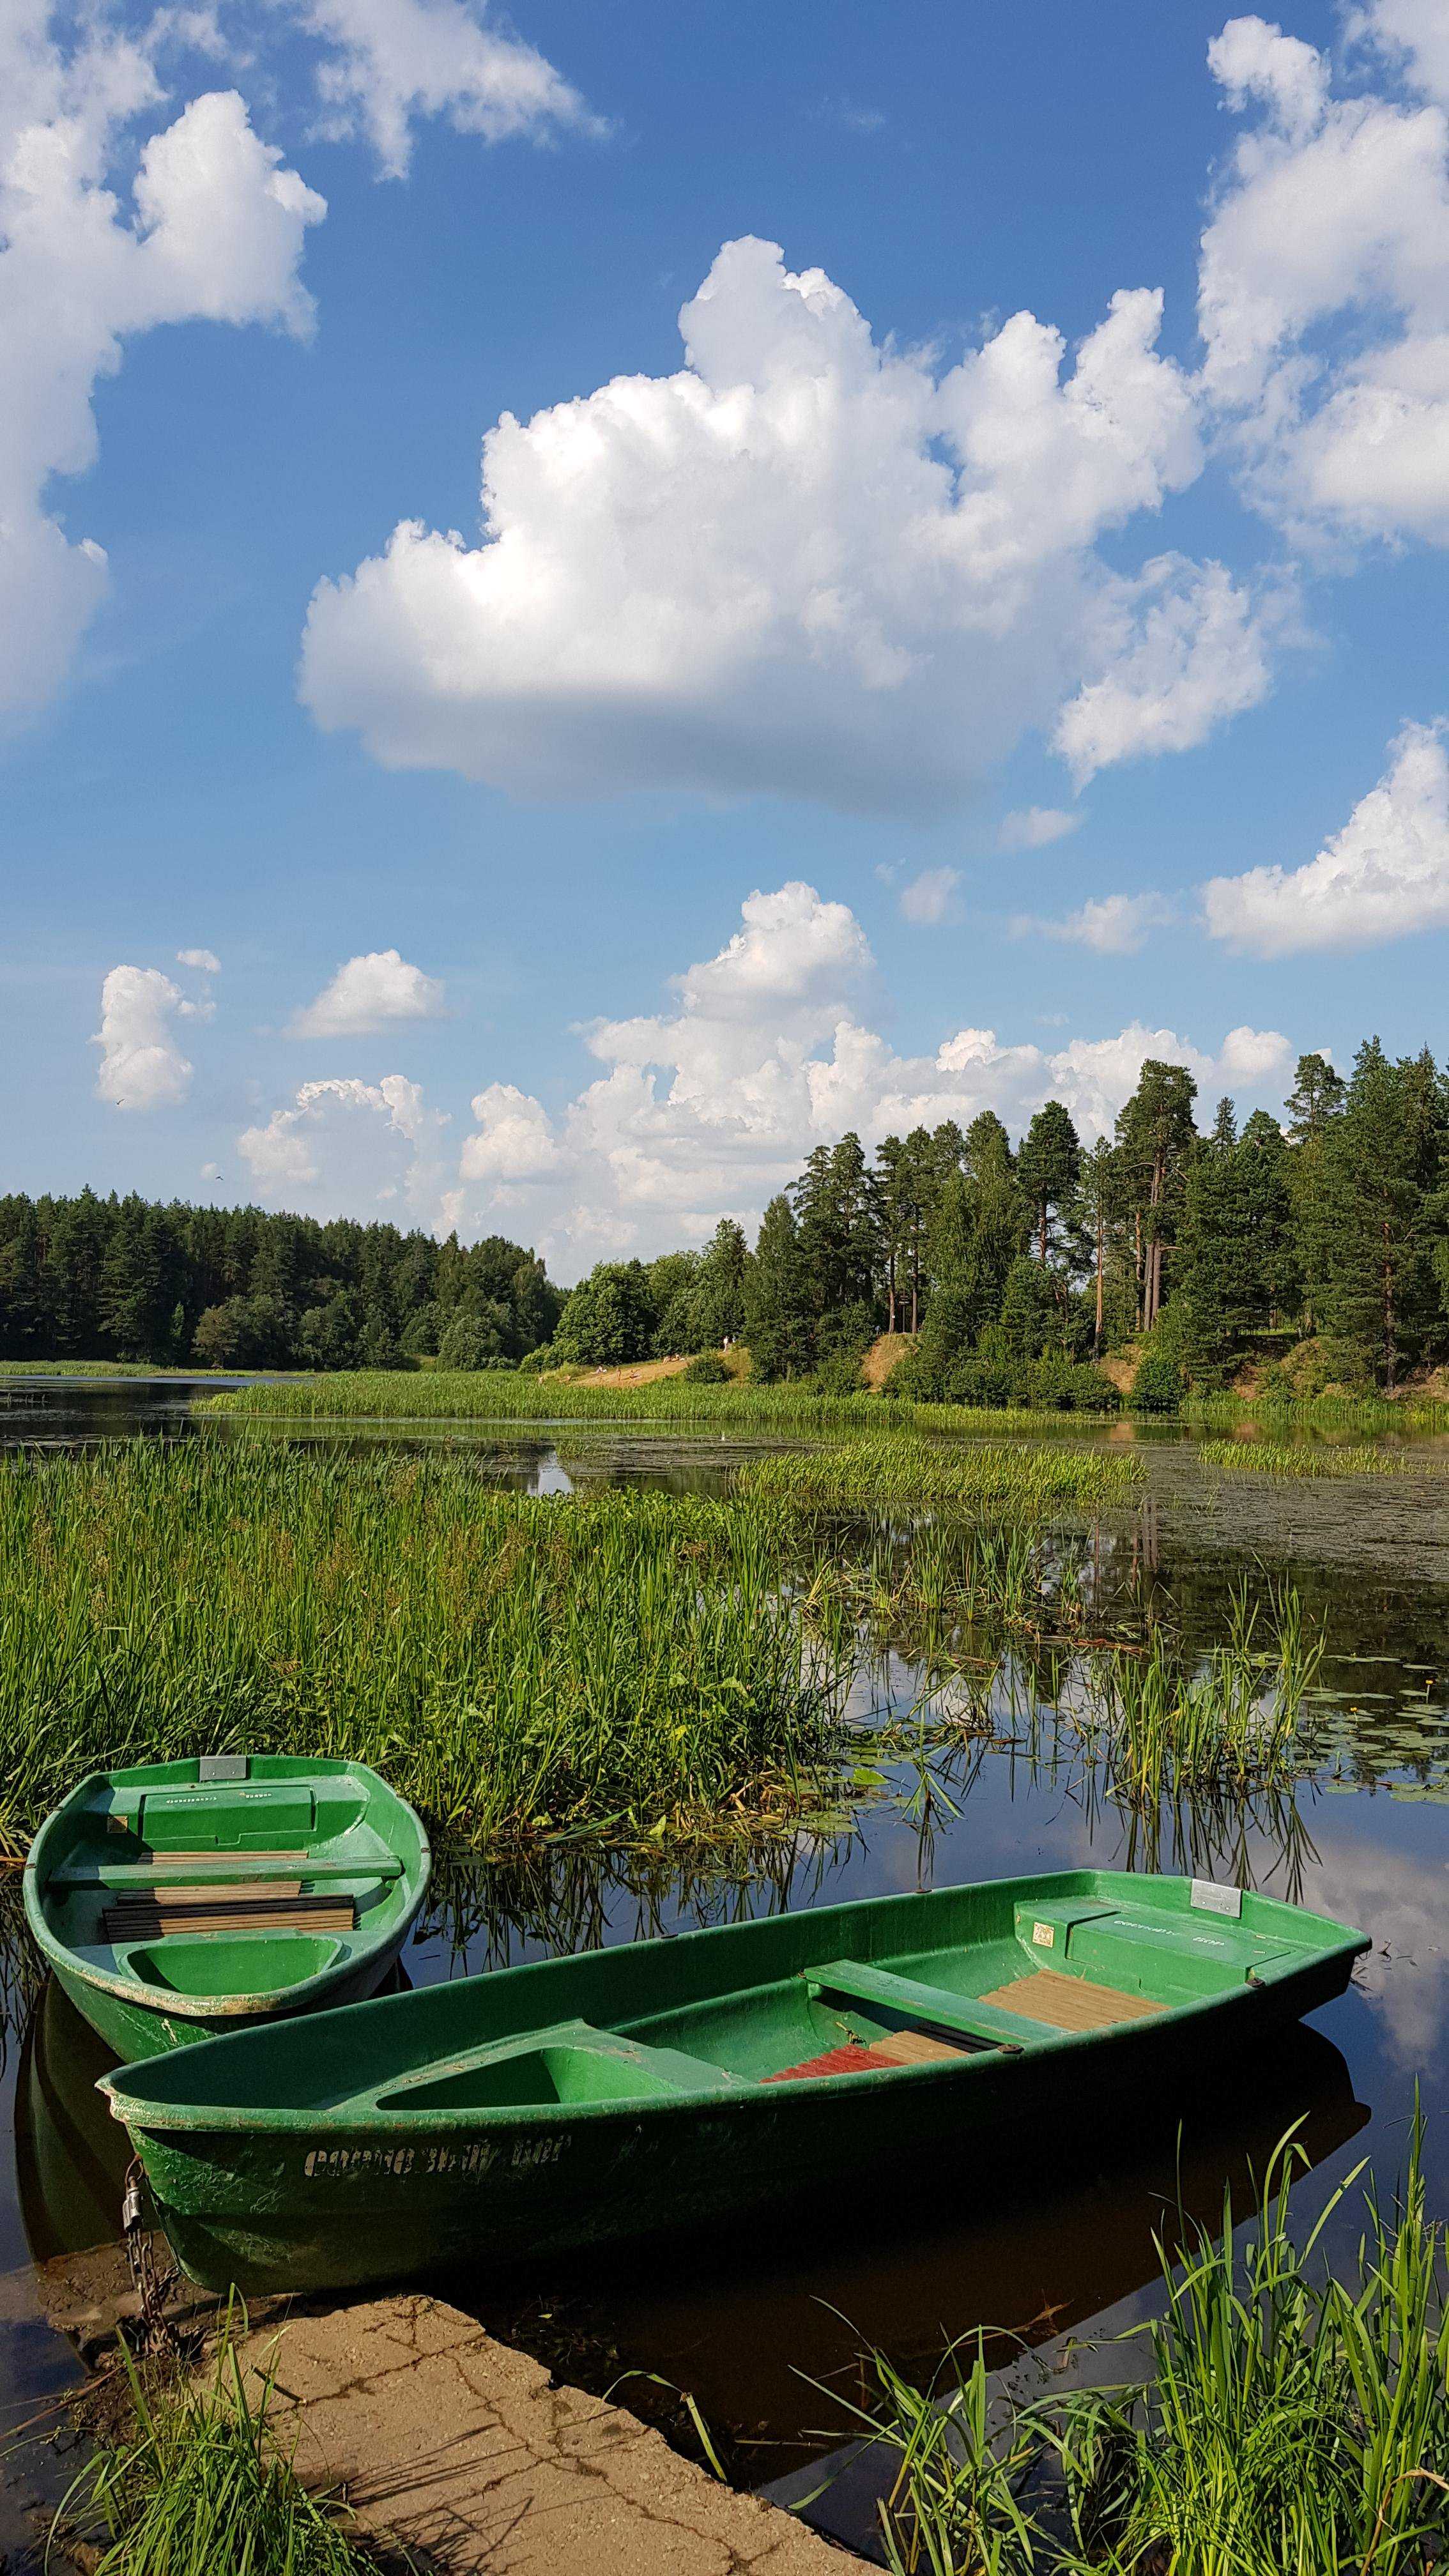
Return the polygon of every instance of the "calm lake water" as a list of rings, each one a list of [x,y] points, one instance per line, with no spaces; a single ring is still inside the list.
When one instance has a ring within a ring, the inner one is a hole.
[[[813,2215],[518,2280],[449,2278],[434,2285],[571,2377],[603,2388],[633,2370],[690,2390],[738,2476],[786,2495],[811,2491],[848,2430],[831,2389],[853,2394],[852,2356],[866,2342],[927,2377],[953,2338],[986,2325],[1024,2370],[1108,2366],[1071,2359],[1073,2336],[1120,2331],[1156,2306],[1154,2237],[1177,2202],[1211,2222],[1294,2120],[1312,2165],[1294,2190],[1295,2223],[1310,2225],[1365,2154],[1390,2186],[1403,2157],[1417,2087],[1425,2113],[1431,2206],[1449,2210],[1449,1475],[1273,1485],[1204,1470],[1194,1441],[1153,1435],[1138,1501],[1074,1532],[1102,1597],[1161,1585],[1195,1645],[1223,1638],[1233,1589],[1291,1578],[1329,1641],[1313,1706],[1321,1757],[1292,1800],[1222,1830],[1207,1818],[1162,1821],[1160,1864],[1236,1876],[1367,1928],[1375,1946],[1348,1993],[1262,2063],[1244,2062],[1202,2102],[1124,2107],[1086,2134],[1065,2099],[1048,2135],[1012,2143],[1011,2158],[923,2170],[903,2140],[901,2166]],[[405,1965],[415,1983],[742,1914],[1065,1865],[1152,1865],[1141,1841],[1073,1759],[1050,1760],[1012,1716],[1009,1673],[996,1685],[999,1721],[1015,1750],[971,1749],[862,1812],[854,1832],[773,1851],[756,1874],[649,1880],[575,1855],[523,1886],[468,1867],[447,1869]],[[91,2089],[108,2056],[55,1990],[35,1992],[22,1942],[10,1943],[0,2099],[0,2386],[16,2422],[77,2373],[64,2344],[36,2321],[28,2264],[114,2236],[127,2144]],[[599,1477],[715,1489],[739,1454],[714,1441],[565,1425],[466,1433],[481,1470],[530,1492],[567,1491]],[[189,1385],[0,1381],[0,1446],[186,1432]],[[846,2469],[809,2517],[866,2546],[871,2463]],[[1361,2221],[1355,2188],[1326,2231],[1332,2257],[1350,2264]],[[669,2401],[642,2376],[619,2391],[643,2412]],[[902,1668],[885,1685],[909,1706],[915,1678]],[[0,2509],[0,2547],[20,2548]]]

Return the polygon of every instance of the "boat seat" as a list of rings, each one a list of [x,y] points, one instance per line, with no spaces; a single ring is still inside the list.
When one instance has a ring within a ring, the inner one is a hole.
[[[1041,2024],[972,1997],[852,1960],[839,1960],[805,1970],[805,1982],[812,2000],[834,1995],[856,2001],[904,2020],[961,2035],[968,2040],[1013,2054],[1026,2045],[1041,2045],[1044,2035]]]
[[[1017,1937],[1037,1961],[1047,1949],[1054,1967],[1067,1963],[1068,1972],[1097,1977],[1127,1990],[1164,1985],[1185,1997],[1221,1991],[1225,1982],[1237,1983],[1299,1961],[1302,1954],[1286,1950],[1280,1938],[1198,1910],[1169,1918],[1084,1900],[1053,1901],[1046,1904],[1022,1904],[1016,1912]],[[1043,1942],[1043,1930],[1054,1937]]]
[[[379,2111],[502,2107],[534,2100],[602,2100],[674,2094],[731,2094],[755,2090],[755,2080],[675,2050],[644,2044],[579,2019],[492,2039],[388,2081],[370,2096]]]
[[[66,1864],[51,1872],[46,1887],[61,1894],[81,1891],[138,1892],[151,1896],[180,1887],[223,1889],[276,1882],[279,1867],[310,1882],[343,1880],[394,1881],[403,1876],[404,1865],[396,1855],[380,1850],[344,1857],[320,1857],[307,1853],[223,1853],[179,1854],[141,1863],[106,1863]]]
[[[357,1903],[351,1895],[303,1894],[298,1881],[255,1885],[233,1894],[220,1889],[157,1888],[152,1895],[132,1894],[101,1910],[100,1939],[113,1945],[190,1933],[302,1929],[314,1932],[353,1932],[357,1925]]]

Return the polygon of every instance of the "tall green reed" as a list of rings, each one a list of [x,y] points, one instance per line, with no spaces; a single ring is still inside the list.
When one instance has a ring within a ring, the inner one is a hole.
[[[810,1810],[835,1775],[854,1642],[802,1616],[788,1569],[788,1532],[779,1515],[742,1505],[615,1490],[565,1502],[497,1493],[457,1458],[401,1459],[194,1442],[125,1444],[71,1458],[12,1454],[0,1463],[0,1841],[15,1850],[56,1796],[87,1768],[202,1751],[307,1749],[370,1761],[422,1807],[437,1832],[489,1848],[568,1830],[713,1839]]]
[[[338,2518],[304,2488],[271,2420],[272,2382],[248,2383],[229,2333],[224,2335],[211,2383],[203,2387],[142,2375],[123,2342],[119,2351],[129,2385],[132,2420],[129,2431],[99,2447],[63,2503],[56,2529],[79,2532],[93,2576],[364,2576],[377,2562],[354,2547]]]
[[[1289,2229],[1289,2188],[1302,2155],[1289,2134],[1269,2162],[1252,2231],[1240,2250],[1231,2197],[1214,2232],[1179,2221],[1179,2256],[1157,2241],[1164,2299],[1160,2313],[1116,2342],[1142,2365],[1129,2381],[1020,2406],[988,2383],[981,2337],[951,2350],[930,2388],[917,2388],[877,2352],[868,2356],[876,2396],[849,2414],[898,2464],[880,2512],[887,2563],[897,2576],[1283,2576],[1423,2576],[1449,2549],[1449,2237],[1427,2214],[1417,2122],[1405,2182],[1387,2211],[1370,2189],[1357,2258],[1347,2278],[1334,2278],[1322,2256],[1324,2232],[1362,2167],[1341,2186],[1300,2244]]]

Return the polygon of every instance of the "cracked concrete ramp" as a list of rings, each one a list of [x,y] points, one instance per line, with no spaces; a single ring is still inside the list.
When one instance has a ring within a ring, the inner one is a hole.
[[[307,2484],[344,2491],[360,2538],[407,2553],[422,2576],[653,2576],[847,2576],[865,2563],[836,2548],[780,2509],[722,2485],[671,2450],[658,2433],[607,2400],[552,2382],[541,2364],[490,2337],[472,2318],[430,2297],[410,2294],[293,2318],[255,2331],[240,2353],[244,2369],[273,2381],[272,2421]]]

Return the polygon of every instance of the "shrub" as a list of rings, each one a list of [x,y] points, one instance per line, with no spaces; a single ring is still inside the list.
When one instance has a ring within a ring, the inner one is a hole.
[[[705,1352],[692,1357],[682,1374],[687,1383],[715,1385],[729,1383],[731,1374],[722,1356],[716,1352]]]
[[[1165,1414],[1178,1412],[1184,1393],[1183,1373],[1175,1360],[1164,1352],[1148,1351],[1139,1364],[1129,1399],[1132,1411]]]

